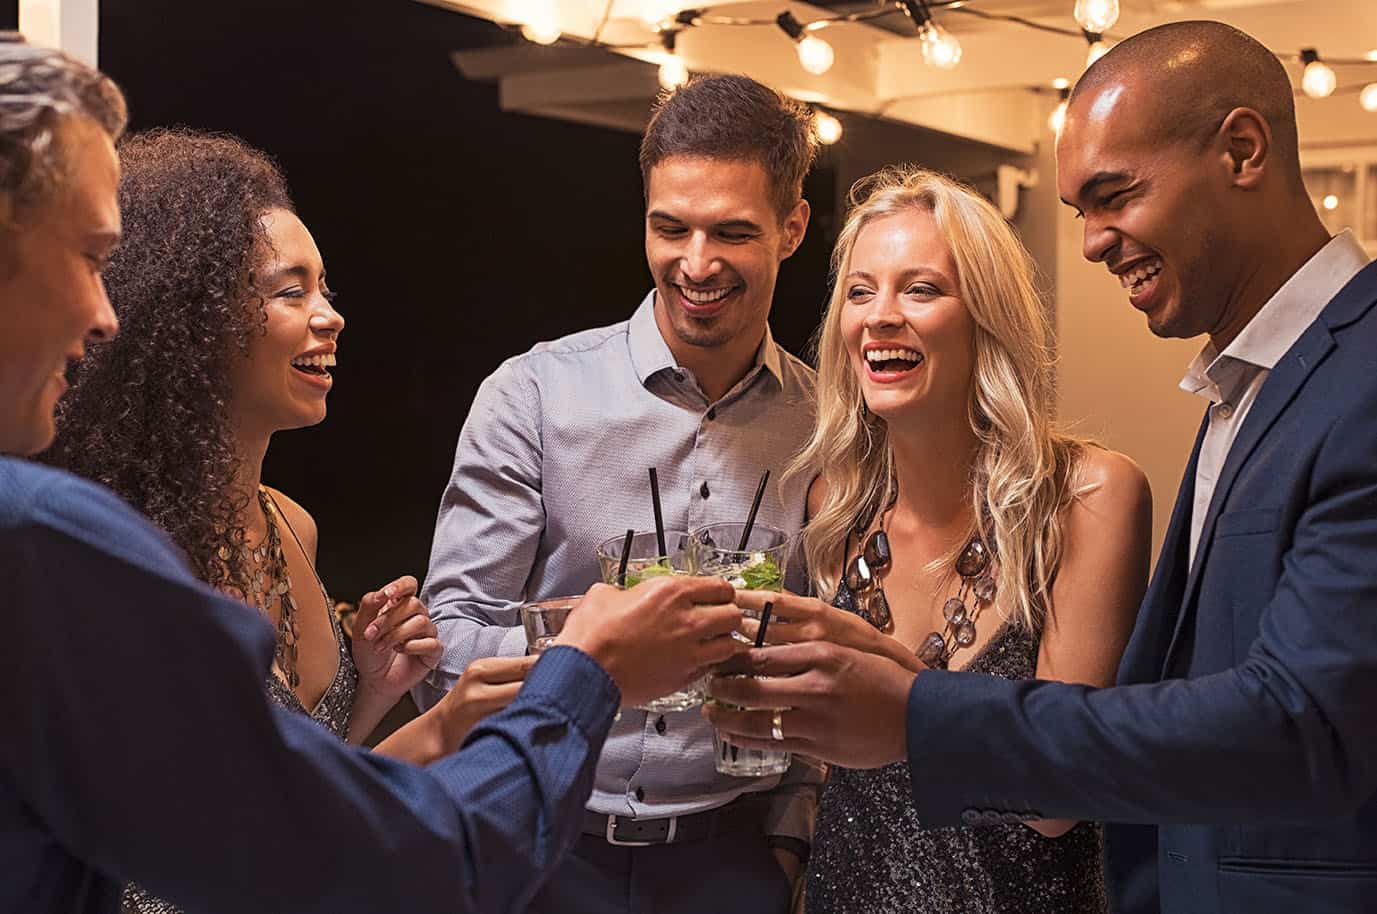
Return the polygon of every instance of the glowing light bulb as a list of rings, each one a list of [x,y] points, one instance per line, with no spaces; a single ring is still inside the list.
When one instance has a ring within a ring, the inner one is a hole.
[[[1119,0],[1076,0],[1073,13],[1075,19],[1083,30],[1097,34],[1102,34],[1114,26],[1120,15]]]
[[[1086,70],[1090,67],[1110,50],[1110,45],[1105,41],[1102,40],[1091,43],[1088,49],[1085,65]]]
[[[1054,89],[1061,90],[1069,88],[1070,84],[1070,80],[1065,77],[1057,77],[1052,82],[1052,86]]]
[[[839,141],[843,133],[843,126],[837,118],[826,112],[818,110],[814,116],[814,125],[819,141],[825,145],[832,145]]]
[[[1334,91],[1337,85],[1337,77],[1333,70],[1319,59],[1317,52],[1313,49],[1306,49],[1301,52],[1301,60],[1305,63],[1305,67],[1302,78],[1302,90],[1311,98],[1322,98],[1330,96]]]
[[[1060,134],[1064,126],[1067,113],[1068,101],[1063,99],[1057,106],[1049,117],[1048,122],[1049,127],[1055,134]]]
[[[689,72],[686,66],[678,56],[672,55],[660,65],[658,72],[658,80],[661,87],[667,90],[674,90],[685,84],[689,77]]]
[[[804,70],[815,75],[821,75],[825,73],[832,67],[835,57],[833,49],[829,43],[822,39],[812,35],[806,35],[797,42],[797,51],[800,63]]]
[[[1359,98],[1360,104],[1365,111],[1372,112],[1377,112],[1377,83],[1371,83],[1364,87],[1361,91]]]
[[[951,69],[957,66],[962,56],[962,48],[957,38],[937,24],[930,22],[923,26],[920,37],[922,55],[926,64],[942,69]]]
[[[516,19],[521,25],[522,38],[537,44],[554,44],[560,37],[559,16],[556,12],[553,0],[530,0],[522,4],[521,13]]]
[[[1331,211],[1336,210],[1339,204],[1339,200],[1337,196],[1332,194],[1328,194],[1322,200],[1322,205],[1325,210]]]
[[[1377,62],[1377,49],[1367,51],[1364,56],[1365,60]]]

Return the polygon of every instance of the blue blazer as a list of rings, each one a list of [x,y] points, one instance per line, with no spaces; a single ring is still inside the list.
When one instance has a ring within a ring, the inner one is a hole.
[[[1336,296],[1269,374],[1230,451],[1209,508],[1193,568],[1187,554],[1199,439],[1186,472],[1161,555],[1120,668],[1119,685],[1111,690],[938,671],[918,675],[908,702],[908,742],[915,806],[924,822],[976,824],[1035,816],[1137,824],[1107,828],[1107,867],[1116,914],[1174,913],[1377,912],[1377,406],[1377,264],[1369,264]]]
[[[109,491],[62,473],[0,456],[0,914],[115,914],[123,882],[133,880],[191,912],[329,914],[506,912],[523,910],[578,836],[600,749],[621,696],[592,658],[566,647],[546,651],[509,708],[474,727],[463,749],[423,770],[345,745],[306,716],[272,707],[261,686],[272,659],[274,634],[252,610],[199,584],[169,541]]]

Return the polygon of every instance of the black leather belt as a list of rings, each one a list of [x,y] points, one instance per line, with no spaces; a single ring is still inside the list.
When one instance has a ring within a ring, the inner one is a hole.
[[[752,830],[763,834],[769,803],[769,799],[747,796],[718,808],[699,813],[669,817],[641,819],[584,811],[583,834],[601,837],[611,844],[621,846],[645,846],[706,839],[717,835]]]

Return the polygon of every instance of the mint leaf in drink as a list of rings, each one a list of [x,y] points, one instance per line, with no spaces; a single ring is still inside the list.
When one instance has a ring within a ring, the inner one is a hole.
[[[632,588],[644,580],[656,577],[674,574],[674,569],[665,563],[656,563],[633,570],[628,570],[625,579],[625,587]]]
[[[755,590],[778,591],[782,590],[782,571],[771,555],[765,555],[762,559],[744,568],[741,573],[741,577],[745,584],[745,589]]]

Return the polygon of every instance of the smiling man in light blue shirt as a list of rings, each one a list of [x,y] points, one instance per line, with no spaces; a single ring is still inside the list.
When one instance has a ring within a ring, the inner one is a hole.
[[[627,322],[550,341],[504,363],[480,388],[460,437],[453,472],[442,500],[424,596],[447,649],[439,669],[416,693],[422,707],[435,703],[472,659],[526,650],[515,608],[523,601],[581,592],[599,577],[595,545],[629,528],[648,529],[654,524],[646,468],[657,468],[667,529],[745,520],[761,471],[772,471],[757,521],[795,534],[804,521],[807,479],[781,482],[782,471],[813,429],[813,372],[775,343],[767,326],[778,269],[804,238],[810,210],[800,191],[817,149],[809,109],[743,76],[697,80],[663,102],[648,125],[640,156],[646,195],[646,256],[655,285]],[[801,758],[784,777],[734,778],[715,772],[711,729],[696,710],[662,715],[627,709],[615,725],[602,754],[581,841],[529,910],[545,912],[784,912],[807,855],[821,770]],[[787,571],[786,586],[799,590],[807,576],[797,560]]]

